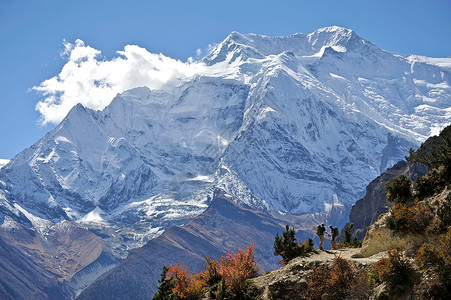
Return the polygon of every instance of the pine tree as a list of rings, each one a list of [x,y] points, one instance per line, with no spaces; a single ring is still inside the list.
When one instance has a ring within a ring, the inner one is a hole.
[[[167,278],[167,274],[169,270],[168,266],[164,266],[161,275],[161,279],[157,281],[161,284],[158,286],[158,290],[155,295],[154,294],[153,300],[172,300],[176,298],[172,295],[172,290],[175,286],[175,281],[171,278]]]
[[[274,255],[278,255],[282,256],[282,260],[285,265],[291,260],[299,256],[304,255],[308,252],[312,251],[313,247],[313,240],[310,238],[304,242],[299,245],[295,237],[295,229],[288,226],[290,225],[286,225],[286,229],[283,232],[281,237],[277,232],[274,243]]]
[[[354,223],[351,223],[345,227],[344,230],[344,244],[349,245],[351,244],[351,240],[352,230],[354,226]]]

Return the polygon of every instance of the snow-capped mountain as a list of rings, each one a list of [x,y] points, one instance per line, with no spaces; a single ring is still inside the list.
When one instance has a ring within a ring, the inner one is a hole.
[[[68,220],[97,234],[115,256],[124,257],[131,248],[140,246],[169,226],[184,223],[206,209],[214,189],[220,188],[249,207],[267,211],[280,218],[315,213],[329,213],[334,207],[348,208],[364,194],[366,184],[403,157],[410,149],[451,122],[451,60],[390,54],[350,30],[337,27],[326,27],[308,35],[300,34],[284,37],[278,37],[233,33],[202,59],[203,71],[189,80],[185,79],[157,90],[142,87],[120,93],[103,111],[94,111],[77,104],[57,127],[31,147],[21,152],[0,170],[0,215],[42,231],[48,221],[55,223]]]

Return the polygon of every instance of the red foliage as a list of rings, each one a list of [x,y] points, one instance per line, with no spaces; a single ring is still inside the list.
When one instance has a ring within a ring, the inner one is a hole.
[[[223,256],[219,263],[208,256],[205,260],[206,264],[204,270],[199,273],[193,273],[187,270],[187,267],[179,264],[173,265],[169,267],[168,277],[175,281],[175,286],[172,290],[172,294],[178,299],[200,299],[205,295],[206,287],[210,287],[219,284],[219,289],[215,293],[226,292],[228,299],[242,299],[248,287],[246,281],[250,278],[254,277],[258,275],[258,267],[256,263],[255,254],[256,245],[252,242],[245,251],[239,248],[235,253],[229,251],[226,256]]]
[[[172,291],[172,294],[178,299],[189,299],[193,300],[197,299],[201,299],[205,292],[205,283],[199,274],[195,274],[189,271],[187,271],[187,267],[177,264],[169,267],[168,279],[171,278],[175,281],[175,286]]]
[[[255,255],[255,251],[256,245],[252,242],[248,247],[246,251],[239,249],[234,253],[232,252],[228,252],[227,256],[223,257],[220,262],[220,273],[222,277],[224,283],[227,289],[232,297],[237,296],[244,292],[247,278],[255,277],[258,273],[258,267],[256,263]]]

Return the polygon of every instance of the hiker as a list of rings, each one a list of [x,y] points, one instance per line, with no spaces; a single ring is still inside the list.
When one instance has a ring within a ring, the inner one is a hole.
[[[327,235],[326,229],[324,223],[320,224],[322,225],[317,225],[316,232],[320,240],[320,250],[324,250],[323,248],[324,236],[325,232]]]
[[[328,235],[331,236],[332,239],[331,240],[332,249],[337,250],[336,240],[335,242],[335,240],[339,233],[338,229],[336,226],[334,229],[332,225],[329,226],[331,234]]]

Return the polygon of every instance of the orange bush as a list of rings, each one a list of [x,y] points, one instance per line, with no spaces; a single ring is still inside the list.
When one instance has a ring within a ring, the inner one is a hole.
[[[403,259],[401,254],[398,249],[393,249],[388,251],[388,257],[381,259],[373,265],[371,272],[369,274],[369,280],[371,284],[376,285],[380,283],[385,282],[390,290],[396,294],[399,294],[406,290],[406,288],[413,284],[414,276],[415,272],[408,260]]]
[[[205,265],[205,269],[201,274],[201,276],[206,283],[207,285],[211,286],[215,284],[220,282],[222,277],[220,273],[219,267],[219,263],[215,260],[214,260],[210,257],[205,257],[207,258],[203,261],[207,264]]]
[[[314,267],[313,272],[309,275],[308,280],[308,285],[309,289],[307,298],[312,299],[321,299],[328,295],[329,286],[328,283],[330,275],[330,269],[325,266],[321,266],[317,267]]]
[[[387,224],[390,229],[394,230],[398,230],[404,232],[419,233],[423,233],[427,228],[431,224],[435,214],[429,206],[425,202],[421,202],[417,199],[413,204],[409,206],[399,203],[395,204],[391,209],[390,214],[387,219]]]
[[[202,298],[205,292],[205,282],[199,274],[195,274],[187,270],[187,266],[181,266],[180,264],[176,264],[169,267],[168,279],[171,278],[175,281],[175,286],[172,290],[172,294],[178,299],[188,299],[193,300]]]
[[[330,281],[331,286],[333,286],[335,290],[336,296],[340,296],[346,293],[349,287],[349,283],[353,281],[355,271],[352,265],[347,260],[337,256],[334,260],[334,264],[332,265],[332,269]]]
[[[424,244],[419,250],[415,262],[420,271],[424,272],[426,276],[424,276],[422,281],[416,291],[418,299],[440,299],[450,295],[451,291],[451,229],[446,233],[439,236],[435,245]]]
[[[331,267],[323,266],[314,268],[312,273],[308,277],[308,288],[306,299],[346,299],[352,297],[352,299],[367,299],[369,290],[367,285],[366,274],[358,270],[347,260],[338,256],[336,256]]]
[[[234,253],[229,251],[226,256],[221,259],[220,264],[220,273],[222,277],[223,283],[225,285],[229,295],[233,298],[235,298],[244,293],[247,279],[258,275],[258,268],[255,257],[255,251],[256,245],[252,242],[248,247],[246,251],[239,249]]]
[[[189,299],[193,300],[202,298],[207,290],[207,286],[210,290],[210,295],[217,299],[252,299],[260,292],[247,280],[258,275],[258,268],[255,257],[256,244],[252,243],[245,250],[239,249],[234,253],[229,251],[219,262],[211,259],[211,256],[205,259],[206,264],[204,270],[199,273],[193,273],[188,271],[187,267],[179,264],[170,266],[167,279],[172,279],[175,285],[172,291],[172,295],[177,299]]]

